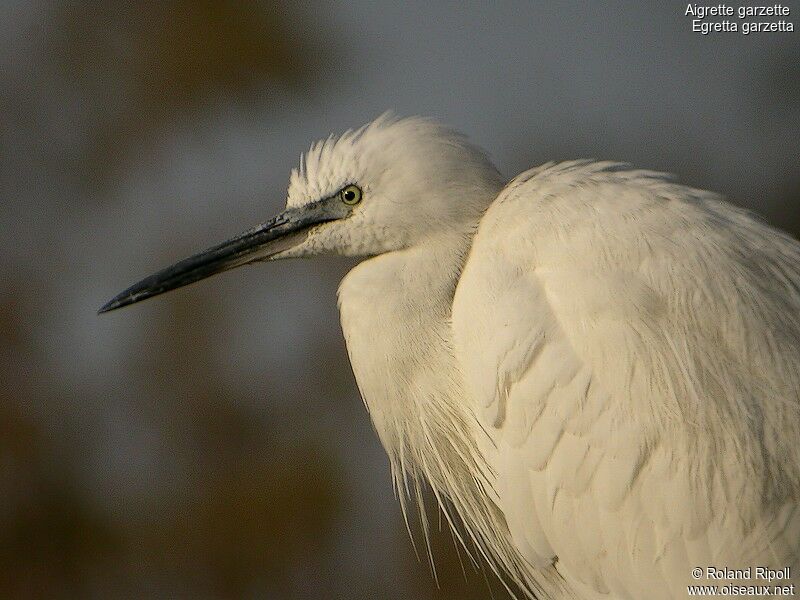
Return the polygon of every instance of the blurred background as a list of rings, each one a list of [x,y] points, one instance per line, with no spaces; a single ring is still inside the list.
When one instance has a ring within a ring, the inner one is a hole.
[[[0,190],[0,598],[301,598],[464,599],[508,596],[460,556],[446,529],[433,538],[440,587],[413,551],[391,489],[387,463],[355,387],[339,328],[334,291],[351,263],[343,259],[288,262],[240,270],[98,319],[95,309],[117,292],[154,270],[260,222],[282,208],[289,170],[311,141],[369,121],[386,109],[435,117],[463,131],[489,151],[507,177],[550,159],[604,157],[675,173],[686,183],[719,191],[796,235],[800,221],[800,50],[797,33],[698,35],[678,3],[521,2],[517,3],[397,2],[302,3],[175,1],[133,3],[13,0],[0,2]]]

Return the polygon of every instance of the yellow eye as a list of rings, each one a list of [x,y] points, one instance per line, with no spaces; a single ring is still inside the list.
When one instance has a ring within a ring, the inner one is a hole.
[[[361,200],[362,196],[362,192],[360,188],[354,185],[348,185],[339,192],[340,199],[344,204],[352,206],[358,204]]]

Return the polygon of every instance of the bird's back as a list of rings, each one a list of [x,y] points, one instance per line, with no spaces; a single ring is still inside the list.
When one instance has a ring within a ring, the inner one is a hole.
[[[540,167],[519,176],[504,189],[483,217],[456,292],[452,318],[455,349],[476,415],[492,439],[483,449],[496,476],[495,489],[518,550],[535,566],[556,565],[572,587],[585,597],[656,598],[685,597],[686,585],[720,583],[692,576],[692,568],[800,567],[800,243],[708,193],[674,184],[660,174],[630,170],[617,164],[580,161]],[[766,584],[754,578],[740,585]]]

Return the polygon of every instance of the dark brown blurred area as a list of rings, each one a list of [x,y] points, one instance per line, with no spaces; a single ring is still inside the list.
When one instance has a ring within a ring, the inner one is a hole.
[[[0,59],[0,226],[0,598],[507,598],[507,592],[459,551],[445,526],[433,536],[438,588],[417,531],[417,559],[391,489],[388,468],[355,387],[336,319],[335,286],[350,264],[334,259],[247,268],[133,308],[97,318],[95,308],[138,277],[268,217],[281,206],[287,172],[311,140],[361,124],[388,108],[442,117],[488,146],[508,174],[544,160],[596,155],[678,172],[689,183],[720,190],[797,235],[799,225],[797,156],[800,53],[794,38],[713,39],[687,35],[679,10],[614,8],[589,14],[561,4],[464,9],[390,3],[148,2],[135,4],[106,1],[32,3],[16,0],[4,4],[0,33],[9,46]],[[711,69],[720,54],[729,67]]]
[[[239,103],[259,103],[258,89],[266,82],[279,82],[302,92],[324,65],[323,59],[333,51],[331,41],[323,41],[316,30],[295,30],[303,18],[294,11],[273,5],[263,6],[256,2],[174,1],[167,2],[123,3],[100,0],[56,5],[46,26],[50,34],[43,48],[43,60],[53,60],[52,68],[85,96],[79,99],[81,113],[93,112],[85,147],[76,158],[79,169],[75,174],[83,181],[101,182],[118,173],[135,149],[151,142],[154,132],[184,115],[195,113],[216,96]]]

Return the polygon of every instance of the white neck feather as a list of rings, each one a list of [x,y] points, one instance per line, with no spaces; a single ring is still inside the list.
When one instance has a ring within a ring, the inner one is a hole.
[[[423,245],[384,254],[362,262],[345,277],[339,288],[339,305],[343,330],[358,383],[382,442],[392,457],[405,450],[399,446],[414,441],[409,439],[431,402],[431,394],[452,396],[452,386],[460,383],[441,381],[440,373],[457,371],[451,363],[449,319],[453,295],[470,240],[463,236],[450,235]]]
[[[381,255],[363,262],[345,277],[339,289],[339,304],[342,325],[356,379],[378,434],[390,458],[394,480],[405,516],[408,497],[418,503],[423,529],[427,537],[427,521],[421,505],[421,486],[427,481],[459,538],[464,528],[480,554],[495,568],[511,574],[518,584],[524,579],[524,563],[515,550],[502,514],[495,505],[491,477],[477,442],[485,434],[477,422],[465,392],[459,367],[452,350],[450,318],[453,295],[471,244],[471,235],[451,233],[418,246]]]

